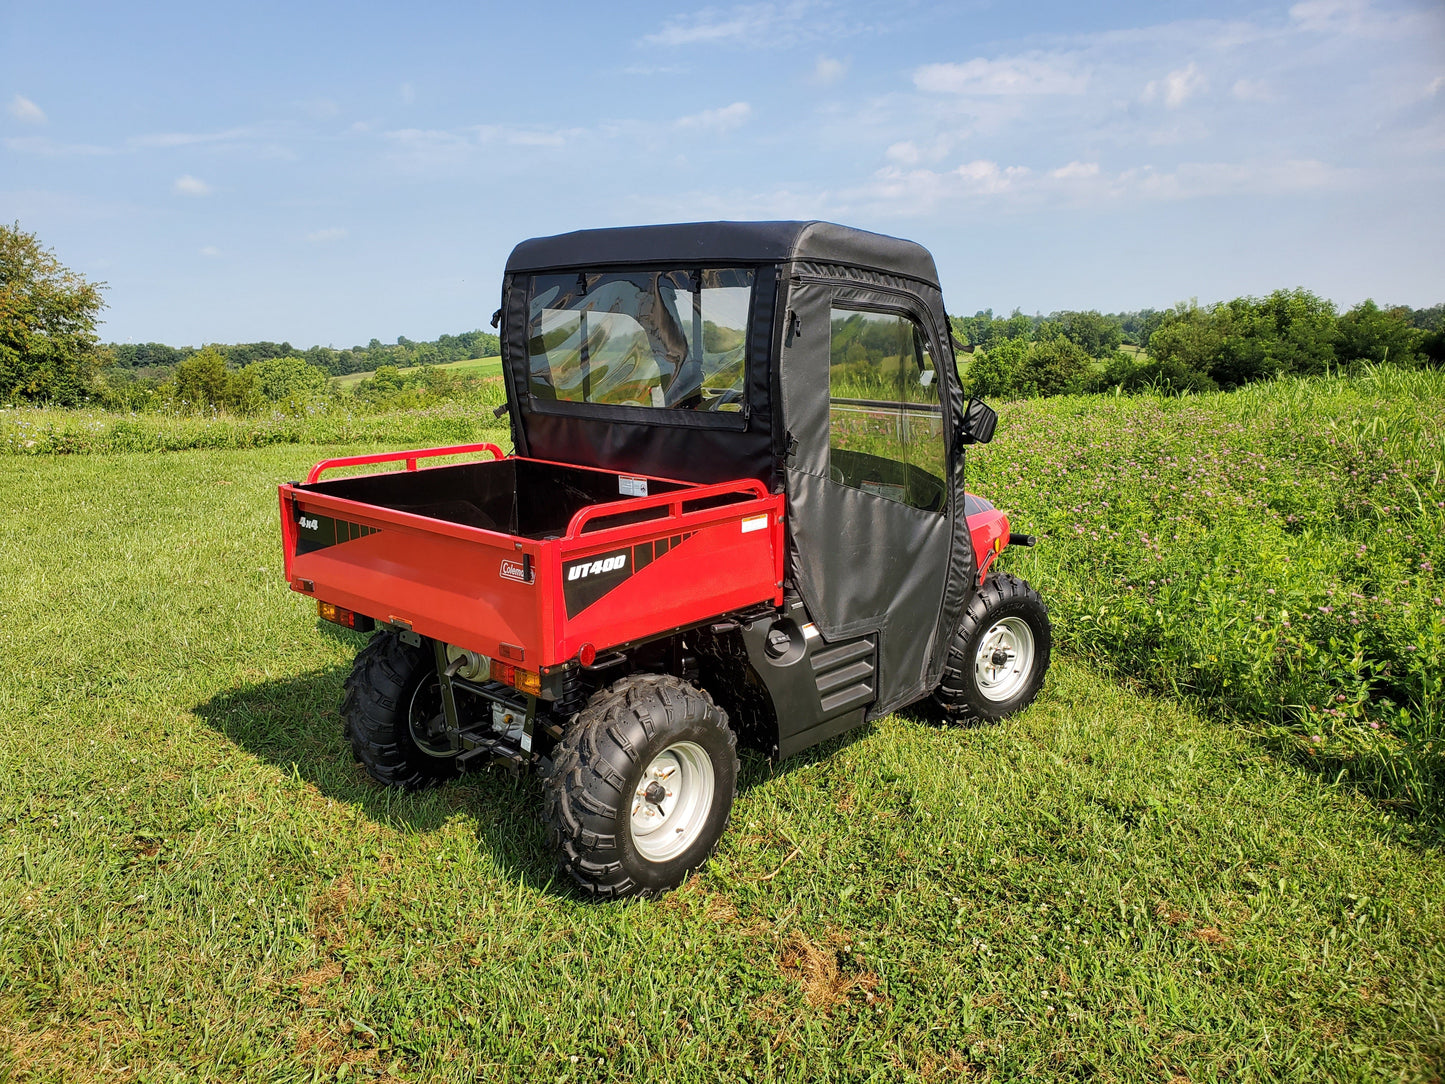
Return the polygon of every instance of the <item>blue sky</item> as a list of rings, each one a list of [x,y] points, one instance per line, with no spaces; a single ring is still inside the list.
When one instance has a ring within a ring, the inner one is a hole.
[[[1304,286],[1347,306],[1365,298],[1422,306],[1445,300],[1445,5],[1436,0],[1304,0],[1298,3],[857,3],[802,0],[738,4],[584,4],[160,3],[128,5],[3,0],[0,28],[0,218],[35,232],[70,266],[110,284],[104,338],[179,344],[270,339],[303,345],[422,339],[483,326],[496,306],[503,259],[519,239],[583,227],[720,218],[824,218],[920,240],[935,253],[950,310],[1131,309]]]

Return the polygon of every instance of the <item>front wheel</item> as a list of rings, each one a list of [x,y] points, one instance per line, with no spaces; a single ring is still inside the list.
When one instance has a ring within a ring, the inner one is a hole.
[[[1013,714],[1030,704],[1040,691],[1050,661],[1052,634],[1047,608],[1038,593],[1026,581],[1006,573],[990,575],[972,599],[952,641],[941,684],[933,697],[948,715],[990,721]]]
[[[735,796],[738,771],[736,740],[725,715],[704,691],[669,675],[639,674],[623,679],[593,698],[567,728],[557,748],[552,770],[544,782],[544,803],[551,839],[561,868],[587,893],[595,897],[653,896],[674,887],[708,860],[726,827]]]

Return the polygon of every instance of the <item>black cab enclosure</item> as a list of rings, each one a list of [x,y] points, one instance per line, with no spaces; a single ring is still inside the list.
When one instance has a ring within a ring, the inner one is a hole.
[[[868,650],[851,653],[852,688],[868,698],[866,717],[877,717],[928,695],[939,684],[950,639],[974,580],[975,560],[965,516],[960,425],[964,403],[933,258],[918,244],[826,222],[715,222],[582,231],[521,242],[507,261],[503,288],[502,347],[515,445],[519,455],[698,482],[753,477],[787,498],[788,586],[804,604],[802,627],[832,645],[862,642]]]

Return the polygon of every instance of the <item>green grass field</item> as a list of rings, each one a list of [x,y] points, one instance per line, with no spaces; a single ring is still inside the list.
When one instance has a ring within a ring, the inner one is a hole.
[[[479,359],[466,359],[437,365],[432,367],[448,372],[476,376],[500,375],[501,370],[501,360],[499,356]],[[369,371],[342,375],[332,378],[333,385],[344,390],[352,389],[363,380],[375,375]],[[398,369],[399,374],[405,375],[420,372],[424,366],[411,366]]]
[[[137,448],[212,445],[162,454],[112,454],[115,420],[20,413],[0,423],[92,437],[6,458],[0,480],[0,826],[0,1080],[1104,1080],[1437,1080],[1445,1069],[1445,878],[1439,829],[1401,791],[1373,788],[1343,742],[1372,719],[1365,705],[1321,751],[1247,679],[1258,658],[1327,682],[1337,673],[1318,658],[1256,649],[1254,603],[1271,587],[1304,601],[1356,580],[1357,530],[1380,547],[1376,595],[1399,602],[1373,635],[1402,657],[1430,630],[1432,584],[1408,545],[1440,543],[1426,500],[1445,394],[1432,383],[1394,390],[1360,383],[1280,386],[1272,398],[1065,400],[1005,406],[998,441],[975,457],[971,477],[1046,543],[1008,556],[1051,600],[1064,647],[1038,703],[1000,726],[950,728],[896,715],[778,767],[750,758],[731,827],[712,866],[663,901],[593,906],[553,881],[535,782],[487,772],[422,795],[393,794],[368,783],[343,746],[335,705],[359,638],[326,625],[282,584],[274,486],[328,455],[437,440],[496,438],[501,428],[452,409],[298,423],[293,442],[263,440],[266,421],[126,419]],[[1401,465],[1382,482],[1349,480],[1352,460]],[[1183,586],[1147,607],[1125,601],[1165,575]],[[1422,704],[1420,762],[1430,771],[1432,717]],[[1248,504],[1263,488],[1289,493],[1288,508]],[[1182,545],[1150,547],[1163,516]],[[1411,488],[1421,497],[1407,517],[1390,510]],[[1408,734],[1371,749],[1406,755]]]

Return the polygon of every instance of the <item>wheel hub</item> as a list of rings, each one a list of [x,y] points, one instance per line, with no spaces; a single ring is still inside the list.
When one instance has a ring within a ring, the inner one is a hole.
[[[440,759],[447,759],[457,756],[458,750],[454,736],[447,727],[445,717],[441,707],[441,692],[439,680],[423,681],[414,692],[408,708],[408,728],[413,743],[424,755]]]
[[[975,677],[979,693],[992,702],[1004,702],[1016,696],[1030,681],[1035,661],[1035,643],[1032,629],[1023,618],[1009,616],[996,621],[981,637],[975,658]]]
[[[630,809],[630,831],[632,842],[643,858],[653,862],[667,861],[685,852],[701,836],[711,809],[715,784],[713,765],[706,751],[696,743],[684,741],[673,744],[661,752],[643,771],[634,791]]]

